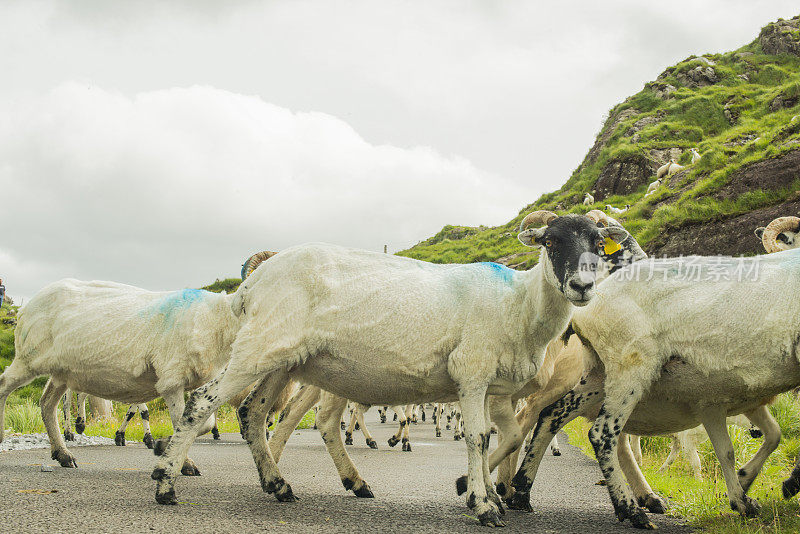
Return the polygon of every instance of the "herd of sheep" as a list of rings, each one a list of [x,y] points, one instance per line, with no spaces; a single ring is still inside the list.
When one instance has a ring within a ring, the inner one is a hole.
[[[731,507],[746,516],[757,514],[759,506],[746,492],[780,439],[780,429],[765,405],[777,394],[800,386],[797,283],[800,279],[800,250],[795,249],[800,218],[783,217],[756,231],[769,254],[750,258],[691,257],[651,260],[618,220],[595,209],[584,215],[558,215],[548,211],[531,212],[522,221],[517,238],[526,246],[541,248],[539,263],[530,271],[516,271],[495,263],[433,264],[403,257],[315,243],[254,255],[243,265],[241,286],[231,295],[195,290],[153,292],[118,283],[66,279],[45,287],[20,310],[15,335],[16,357],[0,377],[0,442],[3,437],[5,400],[11,392],[39,376],[50,376],[40,402],[53,458],[64,467],[78,467],[58,426],[57,407],[67,389],[132,404],[123,426],[146,401],[164,397],[175,429],[171,439],[151,443],[160,455],[153,473],[158,504],[177,504],[175,485],[178,475],[200,474],[186,453],[196,436],[213,428],[215,411],[226,401],[236,405],[242,435],[251,449],[263,490],[283,502],[297,499],[276,464],[291,433],[306,411],[319,404],[316,423],[345,488],[360,497],[374,496],[343,446],[340,424],[349,401],[354,404],[353,418],[367,431],[359,412],[372,405],[396,407],[401,427],[392,440],[410,451],[408,421],[411,404],[436,403],[437,435],[446,409],[458,408],[456,435],[466,442],[468,470],[455,486],[484,526],[503,526],[504,509],[531,510],[530,493],[542,457],[560,429],[578,415],[594,420],[590,435],[617,517],[641,528],[653,528],[645,510],[662,514],[667,505],[646,482],[627,436],[677,434],[679,443],[702,424],[722,466]],[[725,419],[741,413],[765,435],[756,455],[737,472]],[[783,485],[787,498],[800,491],[800,466]],[[276,412],[282,415],[271,437],[267,423]],[[531,439],[517,470],[521,445],[528,434]],[[490,453],[490,433],[497,428],[497,445]],[[118,444],[124,444],[124,425],[117,433]],[[345,437],[352,441],[353,422]]]

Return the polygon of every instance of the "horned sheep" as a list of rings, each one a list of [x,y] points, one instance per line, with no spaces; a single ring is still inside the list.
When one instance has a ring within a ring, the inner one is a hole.
[[[642,435],[674,433],[702,424],[709,435],[722,469],[732,509],[750,517],[758,513],[759,505],[745,494],[771,452],[779,445],[780,429],[764,403],[775,395],[800,385],[800,362],[797,357],[800,333],[796,318],[800,311],[795,289],[800,279],[800,249],[749,258],[714,258],[694,257],[642,261],[616,272],[598,286],[598,298],[575,313],[570,325],[579,337],[588,372],[577,386],[541,413],[529,450],[513,482],[518,492],[529,492],[540,461],[550,437],[575,416],[586,415],[596,420],[589,435],[606,480],[613,507],[620,520],[629,519],[638,528],[653,527],[623,481],[617,456],[620,432]],[[733,450],[725,422],[727,416],[744,413],[766,436],[756,455],[741,470],[735,471]],[[686,276],[690,265],[696,275]],[[710,271],[722,274],[709,277]]]
[[[528,246],[543,246],[539,264],[529,271],[517,272],[497,264],[437,265],[402,257],[319,244],[288,248],[263,264],[236,290],[232,308],[245,321],[234,342],[231,362],[222,374],[192,394],[165,455],[158,463],[152,475],[157,482],[156,501],[163,504],[176,504],[175,478],[202,421],[239,388],[257,379],[260,383],[240,407],[243,431],[254,457],[263,489],[283,501],[295,500],[290,486],[284,481],[270,453],[264,435],[265,412],[261,400],[271,401],[291,377],[364,404],[449,401],[459,400],[463,412],[469,472],[467,504],[485,525],[501,525],[500,502],[486,470],[489,435],[486,400],[487,394],[511,394],[533,377],[541,364],[547,344],[564,330],[575,306],[586,306],[594,296],[594,283],[582,277],[579,265],[582,254],[599,252],[608,237],[618,242],[629,236],[623,228],[598,228],[590,218],[536,211],[523,219],[519,239]]]

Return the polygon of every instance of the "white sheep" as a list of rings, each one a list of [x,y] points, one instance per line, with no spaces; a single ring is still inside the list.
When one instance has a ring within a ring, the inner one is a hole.
[[[672,176],[672,175],[685,169],[685,166],[680,165],[674,160],[672,160],[667,172],[667,176]]]
[[[156,501],[163,504],[176,504],[174,481],[202,420],[246,382],[260,381],[240,408],[243,429],[257,465],[263,489],[282,501],[296,500],[289,485],[284,481],[267,447],[263,427],[266,411],[257,399],[266,399],[269,406],[290,376],[363,404],[446,401],[459,400],[463,415],[469,469],[467,505],[484,525],[503,525],[499,515],[501,503],[485,470],[490,431],[485,417],[487,393],[512,394],[534,376],[541,364],[547,344],[566,327],[574,305],[585,306],[594,296],[594,280],[587,280],[581,255],[600,251],[607,237],[619,242],[629,236],[623,228],[598,228],[590,218],[572,215],[558,216],[551,212],[534,212],[523,219],[519,239],[528,246],[543,246],[539,262],[531,271],[517,272],[495,263],[460,265],[431,264],[408,258],[320,244],[305,245],[285,250],[259,266],[237,291],[232,305],[245,322],[234,343],[232,359],[224,372],[193,394],[164,457],[158,463],[151,477],[157,480]]]
[[[587,192],[583,201],[584,205],[588,206],[592,205],[595,201],[594,197],[589,193]]]
[[[657,169],[656,178],[660,179],[667,176],[671,165],[678,163],[675,159],[672,159]]]
[[[694,164],[701,159],[702,156],[700,154],[696,148],[692,148],[690,149],[691,157],[691,163]]]
[[[658,179],[650,183],[644,196],[645,197],[646,197],[654,193],[658,188],[661,185],[661,181],[662,180]]]
[[[780,429],[764,404],[775,395],[800,385],[800,364],[797,357],[800,328],[796,319],[800,312],[797,289],[800,278],[800,249],[749,258],[691,257],[642,261],[620,270],[599,285],[597,299],[574,314],[571,325],[582,341],[582,351],[590,370],[579,385],[544,411],[523,464],[513,481],[518,491],[529,491],[550,436],[577,415],[596,416],[590,435],[617,516],[645,529],[652,525],[622,480],[616,455],[621,431],[647,435],[672,433],[704,424],[721,465],[731,506],[745,516],[756,516],[760,506],[745,494],[768,456],[779,445]],[[763,432],[765,440],[754,457],[737,474],[731,441],[727,433],[726,416],[743,413]],[[792,495],[800,486],[793,477],[784,483],[784,495]]]
[[[614,214],[621,214],[626,212],[630,207],[630,205],[627,205],[623,208],[617,208],[612,206],[608,204],[605,205],[606,210]]]
[[[59,401],[67,388],[122,402],[141,403],[162,396],[166,402],[175,427],[184,409],[184,392],[195,388],[219,372],[228,361],[240,321],[230,308],[234,297],[193,289],[168,292],[153,292],[119,283],[66,279],[46,286],[20,310],[15,335],[16,357],[0,377],[0,442],[3,438],[5,400],[12,391],[39,376],[51,375],[41,397],[42,415],[51,444],[52,457],[65,467],[77,467],[75,457],[69,452],[59,431],[56,411]],[[179,466],[184,474],[200,474],[191,459]],[[204,426],[208,418],[198,422]]]

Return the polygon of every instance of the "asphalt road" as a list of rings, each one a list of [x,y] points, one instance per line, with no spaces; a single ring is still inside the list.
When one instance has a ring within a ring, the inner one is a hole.
[[[65,470],[49,459],[49,449],[0,452],[0,532],[191,532],[195,533],[256,532],[488,532],[470,517],[463,498],[456,496],[453,481],[466,470],[464,441],[454,442],[450,431],[435,439],[431,422],[411,426],[412,452],[401,452],[400,445],[390,449],[386,442],[395,425],[378,423],[374,408],[366,417],[380,450],[368,449],[359,431],[354,437],[355,444],[347,449],[375,494],[375,499],[360,499],[344,489],[316,430],[296,430],[279,464],[300,502],[283,504],[261,491],[250,451],[239,436],[227,434],[217,442],[202,436],[189,452],[202,472],[202,477],[181,477],[176,488],[180,505],[160,506],[154,503],[154,483],[149,476],[156,460],[143,444],[73,448],[80,468]],[[605,487],[594,484],[602,477],[596,463],[568,444],[562,434],[562,457],[545,457],[532,493],[533,513],[507,512],[505,532],[578,533],[635,532],[629,523],[620,524],[614,517]],[[650,515],[662,532],[690,532],[678,519]],[[41,472],[40,465],[54,465],[52,472]],[[38,494],[29,490],[58,490],[54,493]]]

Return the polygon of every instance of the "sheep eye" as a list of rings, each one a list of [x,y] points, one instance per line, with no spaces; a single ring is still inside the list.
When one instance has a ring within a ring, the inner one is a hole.
[[[552,247],[552,240],[549,239],[545,241],[545,246],[549,248]]]
[[[597,245],[598,249],[603,249],[605,246],[605,241],[602,239],[601,239],[597,241]]]

